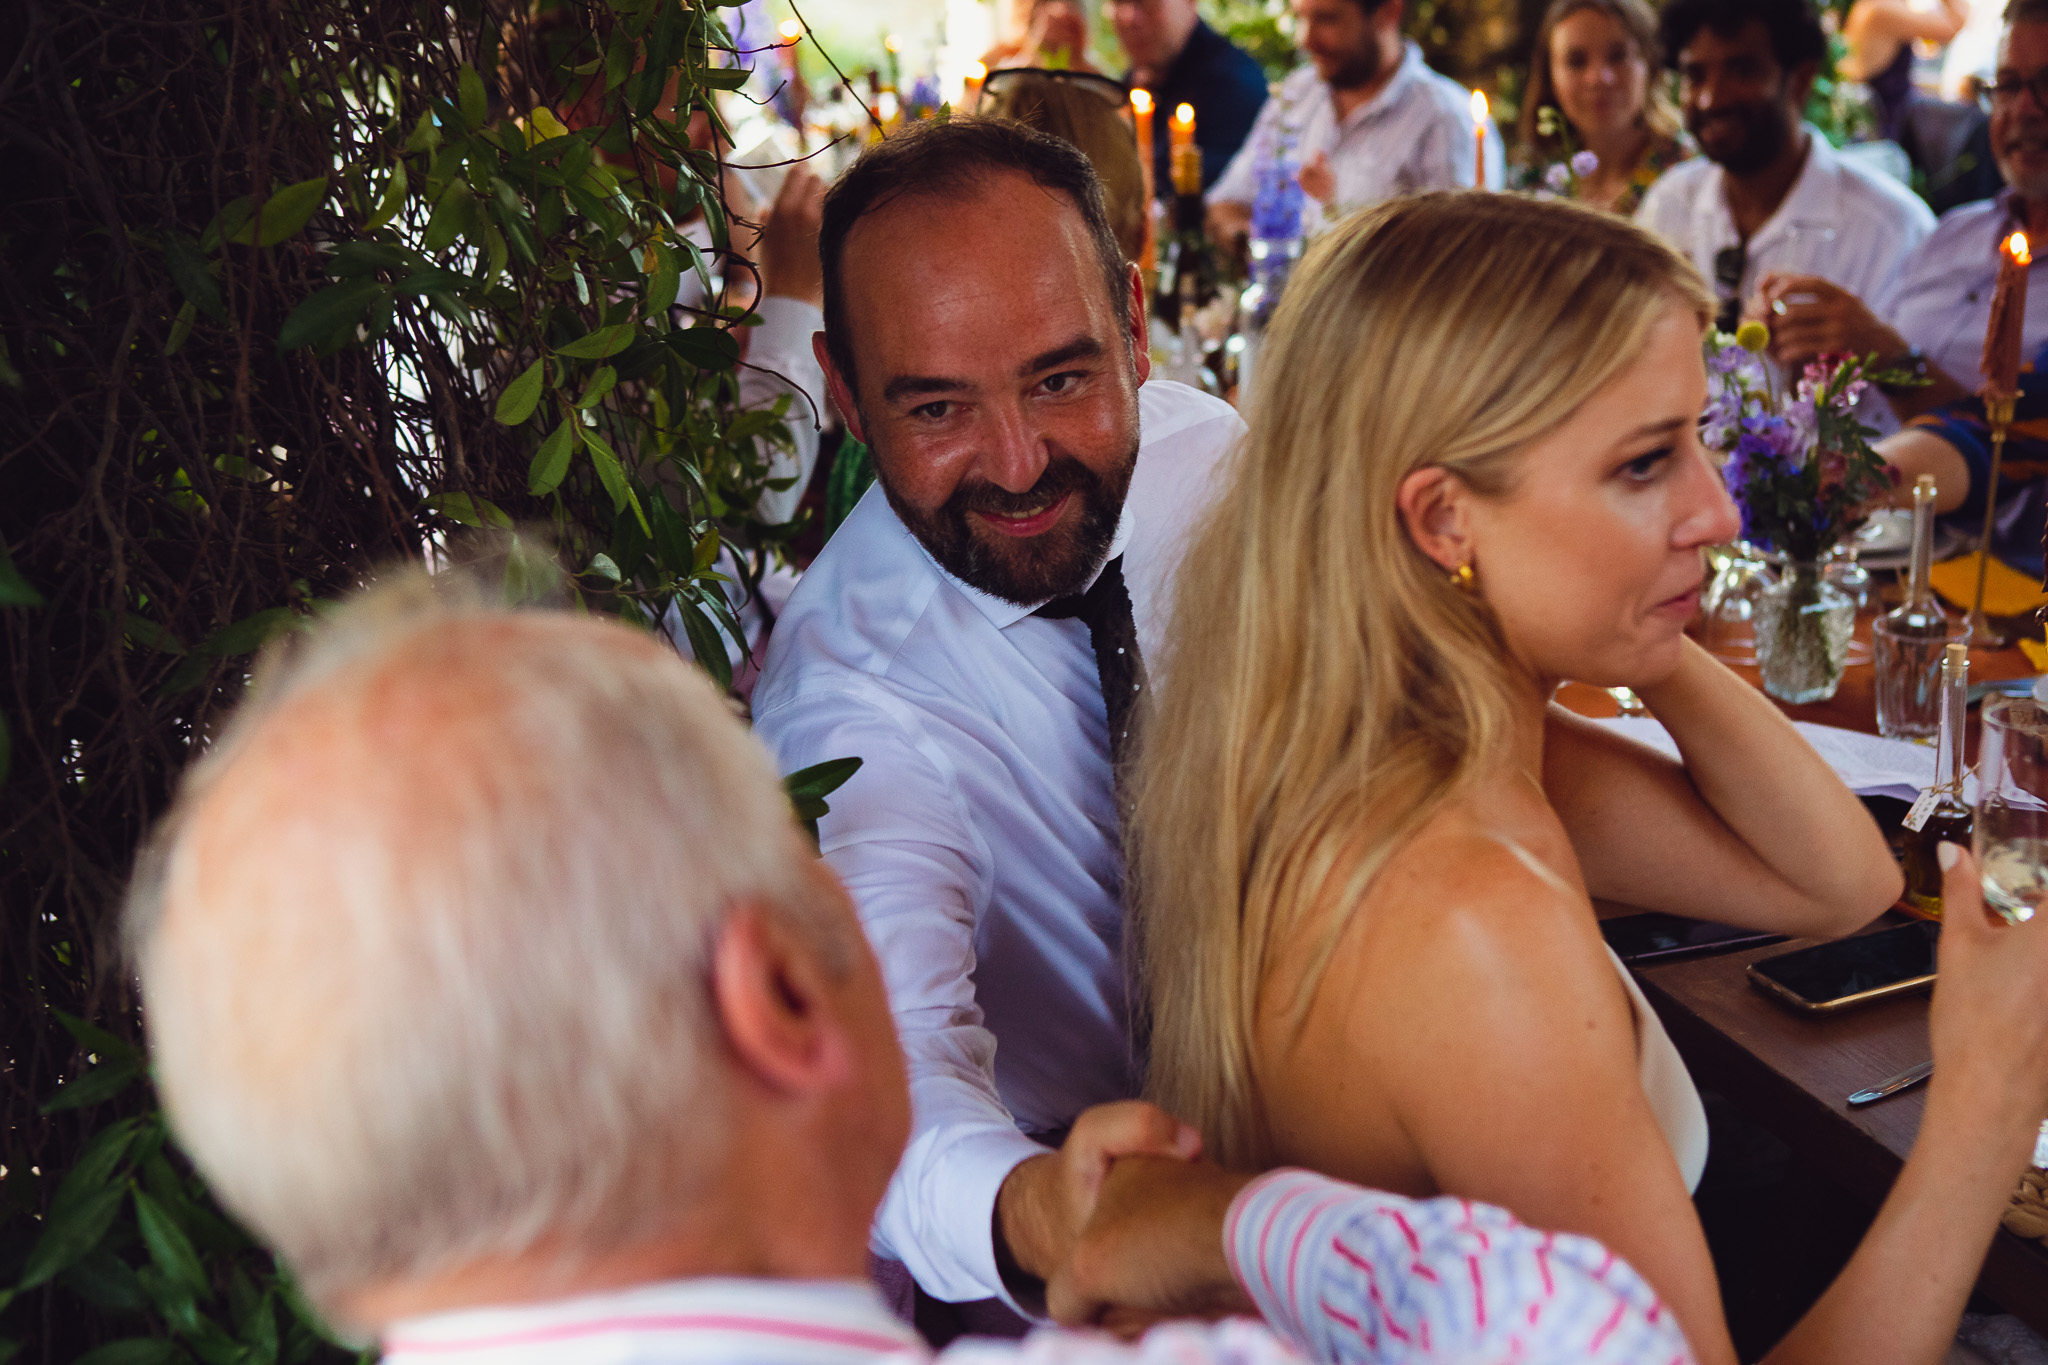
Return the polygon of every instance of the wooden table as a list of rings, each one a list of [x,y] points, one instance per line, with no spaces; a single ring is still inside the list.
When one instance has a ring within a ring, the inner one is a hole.
[[[1845,1097],[1930,1057],[1925,995],[1886,1000],[1830,1018],[1801,1017],[1768,1001],[1746,983],[1746,964],[1805,944],[1793,942],[1641,969],[1635,973],[1698,1083],[1723,1092],[1810,1162],[1829,1172],[1846,1191],[1874,1207],[1882,1201],[1913,1143],[1925,1105],[1925,1086],[1852,1111]],[[1999,1229],[1978,1280],[1980,1290],[2048,1336],[2048,1247]]]
[[[1767,1000],[1747,984],[1747,963],[1806,945],[1797,941],[1636,970],[1636,975],[1699,1084],[1726,1094],[1806,1160],[1832,1173],[1843,1189],[1875,1208],[1887,1194],[1916,1136],[1925,1103],[1925,1087],[1852,1111],[1845,1097],[1930,1057],[1926,995],[1886,1001],[1825,1019],[1799,1016]],[[1980,1290],[2048,1336],[2048,1247],[1999,1229],[1978,1280]],[[1850,665],[1835,698],[1811,706],[1780,706],[1790,718],[1875,733],[1874,669],[1867,661]],[[2036,671],[2019,648],[1971,651],[1972,682],[2020,678]],[[1605,690],[1567,683],[1558,700],[1583,715],[1612,716],[1618,707]],[[1857,638],[1866,661],[1871,612],[1858,621]],[[1735,670],[1760,688],[1757,667],[1737,665]],[[1873,927],[1886,927],[1900,918],[1894,911]],[[1627,907],[1602,906],[1602,913],[1627,913]]]

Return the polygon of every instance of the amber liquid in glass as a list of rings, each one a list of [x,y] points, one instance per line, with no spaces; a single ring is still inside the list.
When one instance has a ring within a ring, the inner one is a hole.
[[[1942,873],[1936,855],[1940,842],[1970,845],[1975,814],[1963,800],[1963,755],[1966,718],[1968,665],[1966,646],[1957,642],[1947,646],[1941,669],[1942,686],[1935,785],[1929,790],[1939,796],[1918,830],[1906,829],[1901,860],[1906,882],[1905,901],[1920,913],[1939,920],[1942,912]]]

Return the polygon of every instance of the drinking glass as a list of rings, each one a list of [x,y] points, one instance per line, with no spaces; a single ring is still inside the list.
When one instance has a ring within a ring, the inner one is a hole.
[[[2028,920],[2048,901],[2048,711],[2034,697],[1990,697],[1983,704],[1978,767],[1978,792],[1972,847],[1980,867],[1986,903],[1997,914],[2014,924]]]
[[[1879,733],[1888,738],[1931,739],[1939,729],[1941,667],[1947,644],[1965,640],[1966,628],[1960,619],[1918,624],[1902,623],[1881,615],[1872,622],[1872,643],[1875,660],[1876,714]]]

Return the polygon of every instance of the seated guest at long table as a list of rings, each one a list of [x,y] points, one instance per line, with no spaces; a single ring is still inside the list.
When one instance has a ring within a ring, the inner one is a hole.
[[[1473,186],[1479,169],[1469,90],[1427,66],[1420,46],[1403,35],[1408,0],[1292,0],[1295,40],[1307,60],[1282,82],[1261,110],[1249,137],[1207,195],[1209,236],[1220,243],[1249,228],[1263,160],[1277,155],[1285,135],[1294,136],[1302,191],[1331,217],[1408,192]],[[1486,186],[1497,189],[1504,183],[1503,150],[1490,116],[1485,125]]]
[[[1990,480],[1992,435],[1982,398],[1970,397],[1953,401],[1919,417],[1875,447],[1898,473],[1898,499],[1910,506],[1910,492],[1919,474],[1932,474],[1936,481],[1936,509],[1972,537],[1981,533]],[[2037,580],[2043,576],[2043,534],[2048,531],[2048,345],[2041,347],[2020,377],[2020,390],[2000,467],[1997,512],[1993,520],[1992,551],[1995,557]]]
[[[510,612],[450,601],[421,580],[350,605],[264,681],[184,786],[128,908],[156,1070],[178,1137],[227,1207],[270,1244],[333,1323],[380,1340],[385,1361],[463,1365],[925,1362],[932,1353],[863,1280],[868,1225],[909,1129],[909,1095],[881,978],[845,892],[806,847],[767,758],[702,675],[643,633],[565,613]],[[1112,1171],[1103,1193],[1093,1270],[1055,1283],[1064,1304],[1166,1306],[1164,1296],[1261,1311],[1271,1323],[1167,1326],[1135,1346],[1048,1331],[1021,1349],[982,1342],[958,1358],[1121,1365],[1285,1365],[1293,1361],[1662,1362],[1687,1358],[1683,1339],[1642,1281],[1591,1240],[1540,1234],[1491,1209],[1374,1194],[1298,1170],[1252,1179],[1197,1162],[1155,1161]]]
[[[1700,340],[1715,301],[1690,265],[1634,224],[1568,203],[1465,194],[1412,197],[1356,217],[1320,242],[1290,284],[1247,447],[1190,546],[1135,775],[1136,938],[1150,999],[1151,1097],[1202,1130],[1210,1153],[1232,1169],[1300,1165],[1415,1196],[1459,1194],[1605,1241],[1645,1273],[1706,1362],[1735,1361],[1706,1240],[1688,1194],[1705,1162],[1705,1120],[1681,1059],[1598,931],[1592,896],[1794,936],[1840,936],[1885,910],[1902,884],[1876,823],[1772,703],[1683,635],[1702,586],[1701,548],[1735,537],[1737,514],[1696,428],[1707,392]],[[1948,910],[1932,1017],[1935,1074],[1916,1148],[1850,1265],[1769,1359],[1928,1362],[1940,1359],[2048,1103],[2048,923],[1995,929],[1983,914],[1969,855],[1949,845]],[[1562,678],[1634,688],[1678,743],[1680,764],[1549,703]]]
[[[1887,390],[1890,405],[1902,418],[1961,401],[1975,388],[2000,259],[1999,244],[2016,230],[2028,232],[2037,244],[2030,273],[2045,277],[2029,289],[2023,334],[2028,352],[2048,341],[2048,199],[2048,0],[2014,0],[2005,11],[1991,96],[1990,142],[2005,189],[1994,199],[1959,206],[1943,216],[1933,233],[1908,256],[1895,278],[1865,294],[1804,273],[1766,275],[1759,286],[1764,318],[1773,328],[1773,355],[1790,368],[1835,351],[1875,356],[1891,367],[1917,372],[1927,383]]]
[[[780,617],[753,705],[757,729],[787,772],[851,754],[864,760],[819,824],[823,855],[849,888],[880,959],[909,1061],[917,1130],[877,1222],[877,1250],[910,1271],[929,1299],[914,1311],[982,1334],[1019,1331],[1073,1235],[1082,1192],[1112,1154],[1161,1148],[1174,1125],[1131,1100],[1143,1082],[1126,1015],[1119,810],[1112,775],[1163,619],[1181,538],[1244,424],[1222,401],[1149,375],[1142,282],[1108,230],[1098,178],[1071,144],[1006,123],[958,119],[918,125],[869,149],[828,195],[821,234],[826,328],[817,345],[835,403],[873,454],[877,480],[810,568]]]
[[[1792,272],[1821,277],[1854,294],[1870,298],[1890,282],[1903,259],[1934,227],[1933,213],[1907,187],[1836,153],[1823,133],[1802,117],[1829,40],[1806,0],[1674,0],[1661,12],[1661,33],[1666,59],[1679,74],[1685,121],[1703,156],[1668,170],[1645,195],[1637,219],[1675,245],[1715,285],[1721,326],[1730,332],[1767,271]]]

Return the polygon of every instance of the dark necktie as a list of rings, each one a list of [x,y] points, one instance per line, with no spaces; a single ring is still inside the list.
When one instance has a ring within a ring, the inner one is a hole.
[[[1139,652],[1131,603],[1123,576],[1121,555],[1108,560],[1093,586],[1083,593],[1055,599],[1038,608],[1034,615],[1054,619],[1078,618],[1088,625],[1106,708],[1111,764],[1121,793],[1124,762],[1127,755],[1134,710],[1144,684],[1144,668]]]

